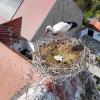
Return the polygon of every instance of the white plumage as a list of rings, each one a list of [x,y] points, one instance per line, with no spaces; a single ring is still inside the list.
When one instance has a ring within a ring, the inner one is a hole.
[[[46,27],[46,33],[45,34],[49,33],[47,32],[52,32],[54,34],[61,33],[59,34],[64,33],[65,33],[72,27],[72,23],[70,24],[62,22],[58,22],[60,23],[55,24],[53,27],[49,25]]]

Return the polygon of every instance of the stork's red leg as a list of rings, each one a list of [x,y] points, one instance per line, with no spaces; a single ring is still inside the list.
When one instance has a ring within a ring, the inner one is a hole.
[[[66,35],[64,40],[65,44],[65,51],[66,51],[68,47],[66,46],[67,42],[67,40]]]
[[[60,46],[60,36],[61,38],[60,33],[56,33],[58,34],[57,37],[58,38],[57,41],[57,48],[61,47]]]

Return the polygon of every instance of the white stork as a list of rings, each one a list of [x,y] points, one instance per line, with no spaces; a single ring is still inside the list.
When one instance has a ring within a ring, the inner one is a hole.
[[[52,32],[54,36],[55,35],[60,34],[64,34],[69,30],[70,30],[73,24],[72,23],[70,24],[62,22],[60,22],[58,23],[53,26],[48,25],[46,28],[45,37],[48,33]]]
[[[60,39],[62,34],[66,34],[69,30],[75,27],[77,27],[77,26],[76,22],[66,22],[68,23],[63,22],[59,22],[53,26],[48,25],[46,28],[45,37],[48,33],[52,33],[53,35],[57,35],[58,36],[59,35],[58,41],[60,42]]]

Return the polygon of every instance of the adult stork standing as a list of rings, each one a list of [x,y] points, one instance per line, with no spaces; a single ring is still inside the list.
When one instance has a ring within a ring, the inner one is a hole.
[[[62,34],[66,34],[68,31],[74,27],[77,27],[77,24],[74,22],[66,22],[68,23],[63,22],[59,22],[53,26],[49,25],[46,27],[45,37],[48,33],[52,33],[54,35],[58,36],[59,35],[58,41],[60,41],[61,36]]]

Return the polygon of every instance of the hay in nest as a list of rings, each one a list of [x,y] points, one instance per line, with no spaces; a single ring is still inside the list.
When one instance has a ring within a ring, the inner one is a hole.
[[[36,50],[36,54],[38,55],[39,53],[41,58],[42,59],[44,64],[51,68],[61,68],[59,69],[64,68],[70,68],[70,65],[76,61],[79,60],[79,59],[81,55],[80,54],[82,50],[83,52],[84,48],[82,45],[72,45],[71,43],[67,42],[62,42],[58,44],[59,43],[53,42],[51,42],[47,44],[44,43],[44,44],[40,46],[38,50]],[[54,58],[57,54],[58,55],[62,56],[63,60],[62,58],[62,61],[58,61]]]

